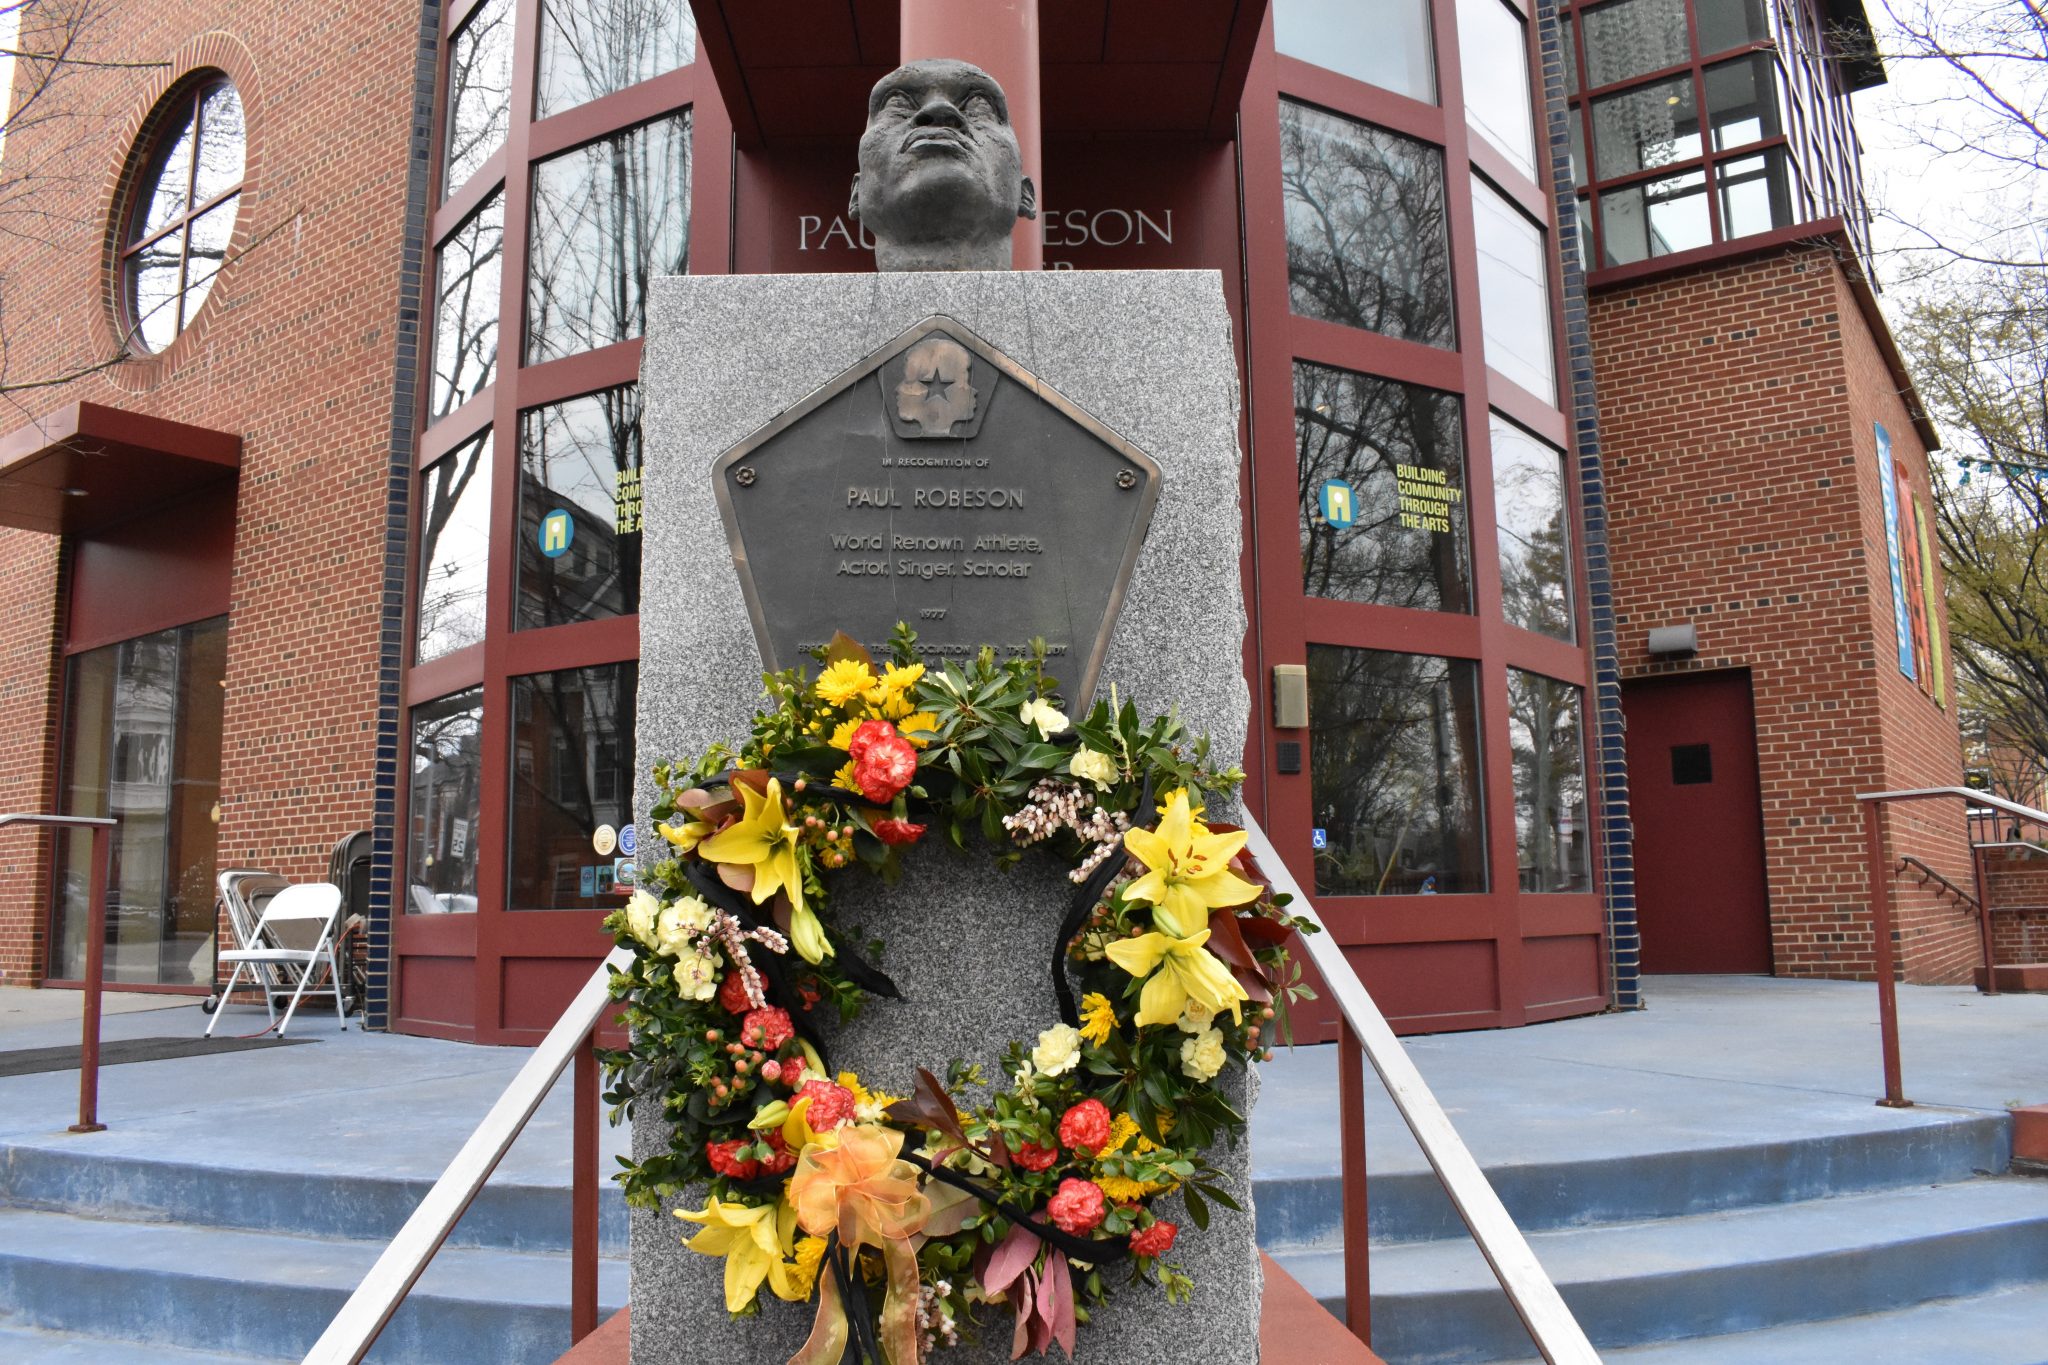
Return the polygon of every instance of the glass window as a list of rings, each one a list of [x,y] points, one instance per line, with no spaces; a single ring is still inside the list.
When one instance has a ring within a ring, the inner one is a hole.
[[[446,142],[443,181],[443,196],[461,187],[502,144],[509,129],[514,0],[485,0],[452,39],[449,49],[446,102]]]
[[[1575,108],[1569,111],[1567,118],[1569,133],[1569,149],[1573,183],[1576,188],[1584,189],[1588,183],[1589,168],[1585,140],[1583,117],[1579,109]]]
[[[503,234],[503,192],[495,192],[436,252],[436,308],[434,342],[434,368],[430,390],[429,422],[455,410],[494,380],[498,336]]]
[[[1467,76],[1464,85],[1467,121],[1524,174],[1535,179],[1535,135],[1524,22],[1500,0],[1456,0],[1461,65]]]
[[[1469,893],[1487,890],[1480,788],[1477,666],[1471,661],[1311,644],[1308,648],[1314,820],[1322,846],[1315,851],[1315,892],[1320,895]]]
[[[1716,163],[1715,172],[1725,238],[1730,239],[1789,226],[1794,219],[1783,148],[1773,148],[1761,153]]]
[[[1707,245],[1712,241],[1703,170],[1697,169],[1674,176],[1601,192],[1600,199],[1605,266],[1617,266]]]
[[[1294,370],[1304,592],[1313,597],[1455,612],[1471,611],[1469,543],[1460,403],[1455,395],[1297,361]]]
[[[489,429],[418,475],[420,541],[416,629],[417,661],[423,663],[481,641],[484,636],[489,527],[492,438]]]
[[[1574,201],[1574,217],[1579,269],[1588,271],[1597,268],[1594,255],[1592,202],[1589,196],[1581,194]]]
[[[1504,617],[1509,623],[1567,640],[1573,638],[1570,543],[1567,524],[1564,453],[1492,412],[1490,433]]]
[[[1475,176],[1472,182],[1485,359],[1490,366],[1538,396],[1555,403],[1556,393],[1552,323],[1544,232],[1489,185]]]
[[[1687,76],[1593,100],[1593,132],[1597,177],[1603,180],[1675,164],[1701,155],[1699,123],[1692,76]]]
[[[1781,135],[1782,131],[1775,89],[1773,59],[1769,53],[1758,53],[1705,69],[1704,78],[1713,146],[1718,152]]]
[[[215,77],[174,93],[134,157],[142,161],[120,263],[122,325],[135,351],[160,352],[196,318],[224,261],[237,217],[245,167],[246,132],[239,94],[224,77]]]
[[[1590,891],[1588,813],[1581,727],[1581,688],[1510,667],[1508,671],[1509,735],[1513,756],[1520,889],[1529,893]]]
[[[414,708],[412,715],[412,754],[409,792],[408,891],[404,910],[410,913],[469,913],[477,911],[477,856],[481,802],[482,731],[482,691],[476,688]]]
[[[509,902],[513,909],[612,908],[619,903],[614,891],[616,857],[600,857],[593,852],[592,833],[603,824],[617,830],[633,823],[634,721],[638,665],[623,663],[513,678],[513,795]]]
[[[691,118],[687,111],[587,145],[533,167],[533,209],[526,302],[526,360],[532,364],[642,335],[649,279],[686,272],[688,262]]]
[[[640,552],[641,402],[636,384],[525,412],[521,422],[520,565],[518,624],[524,628],[622,615],[638,609]]]
[[[1568,96],[1577,95],[1580,90],[1577,56],[1576,30],[1572,16],[1560,16],[1558,30],[1564,79]]]
[[[1368,84],[1432,104],[1437,98],[1427,0],[1275,0],[1275,45],[1278,51]]]
[[[1764,0],[1693,0],[1702,56],[1766,39],[1770,36],[1766,17]]]
[[[1689,62],[1691,57],[1685,0],[1622,0],[1583,12],[1582,18],[1589,86],[1596,88]]]
[[[696,33],[694,17],[688,5],[668,0],[609,0],[593,5],[584,0],[544,0],[541,9],[535,118],[543,118],[689,64],[694,56]]]
[[[214,894],[225,669],[226,618],[218,618],[81,653],[68,661],[62,785],[64,813],[116,818],[106,912],[104,972],[108,981],[152,985],[201,985],[212,980],[215,921]],[[48,969],[57,980],[84,978],[92,867],[90,835],[60,831]]]
[[[1455,339],[1442,150],[1423,143],[1283,100],[1281,123],[1291,308],[1298,315],[1345,324],[1401,339],[1449,347]]]

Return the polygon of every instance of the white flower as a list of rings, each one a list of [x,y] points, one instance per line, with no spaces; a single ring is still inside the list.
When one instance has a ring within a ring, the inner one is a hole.
[[[681,958],[694,952],[694,942],[710,928],[712,916],[708,906],[700,897],[691,896],[682,899],[662,909],[655,923],[655,947],[662,953]]]
[[[1223,1035],[1219,1030],[1212,1028],[1183,1041],[1180,1054],[1183,1074],[1196,1081],[1206,1082],[1213,1079],[1223,1067],[1226,1059]]]
[[[1036,1074],[1033,1062],[1027,1057],[1014,1075],[1014,1092],[1020,1099],[1035,1102],[1034,1082]]]
[[[1062,1023],[1043,1031],[1031,1053],[1031,1063],[1040,1074],[1047,1076],[1064,1075],[1078,1065],[1081,1056],[1082,1036],[1076,1028]]]
[[[716,995],[721,983],[720,963],[716,955],[707,955],[686,947],[677,954],[673,970],[676,991],[683,999],[699,1001],[710,1000]]]
[[[1078,747],[1069,765],[1070,772],[1077,778],[1092,782],[1099,790],[1106,791],[1112,786],[1118,775],[1117,765],[1107,753],[1093,750],[1084,744]]]
[[[1176,1026],[1182,1031],[1191,1034],[1199,1034],[1209,1029],[1211,1022],[1215,1018],[1216,1011],[1191,996],[1184,1005]]]
[[[634,891],[624,908],[625,922],[628,933],[642,944],[651,948],[656,947],[655,924],[660,911],[659,901],[645,889]]]
[[[1047,739],[1066,730],[1069,724],[1068,717],[1043,699],[1035,698],[1024,703],[1019,712],[1020,721],[1036,726],[1042,739]]]

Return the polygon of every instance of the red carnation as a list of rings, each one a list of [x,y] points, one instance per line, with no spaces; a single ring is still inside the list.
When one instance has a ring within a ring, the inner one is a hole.
[[[744,1015],[753,1006],[746,991],[744,980],[738,970],[728,972],[721,986],[717,997],[720,1005],[729,1012],[736,1015]]]
[[[1091,1152],[1098,1152],[1109,1142],[1112,1125],[1111,1113],[1099,1099],[1090,1098],[1073,1105],[1060,1120],[1059,1133],[1060,1141],[1072,1149],[1086,1148]]]
[[[1013,1154],[1017,1163],[1029,1171],[1042,1172],[1050,1168],[1060,1157],[1057,1148],[1044,1146],[1034,1143],[1026,1143],[1019,1147]]]
[[[706,1142],[706,1151],[709,1162],[715,1172],[730,1179],[744,1181],[756,1178],[760,1172],[760,1163],[757,1159],[736,1160],[735,1153],[742,1147],[750,1144],[739,1139],[722,1142]]]
[[[898,732],[893,724],[885,720],[871,719],[858,726],[849,741],[848,750],[849,757],[856,762],[864,757],[870,747],[879,740],[898,737]]]
[[[763,1174],[774,1176],[784,1175],[794,1167],[799,1154],[789,1149],[779,1132],[770,1131],[766,1140],[774,1155],[759,1162]],[[1172,1225],[1156,1225],[1167,1227],[1169,1233],[1167,1240],[1170,1245]]]
[[[1171,1222],[1157,1221],[1150,1226],[1132,1233],[1128,1242],[1134,1255],[1145,1257],[1160,1257],[1170,1250],[1177,1234],[1177,1226]]]
[[[917,751],[891,729],[890,734],[873,739],[855,761],[855,783],[869,800],[879,803],[891,801],[913,781],[917,765]]]
[[[806,1121],[813,1130],[820,1132],[832,1130],[854,1119],[855,1099],[851,1091],[833,1082],[820,1079],[805,1082],[797,1092],[793,1101],[809,1098],[811,1102],[806,1112]]]
[[[1058,1191],[1047,1204],[1047,1212],[1057,1227],[1070,1235],[1084,1235],[1097,1227],[1105,1216],[1106,1202],[1104,1191],[1092,1181],[1069,1177],[1062,1181]]]
[[[771,1053],[776,1052],[794,1037],[793,1024],[787,1012],[779,1007],[767,1006],[746,1012],[741,1024],[740,1039],[746,1046]]]
[[[926,832],[928,826],[893,817],[874,821],[874,832],[885,845],[902,846],[915,844]]]
[[[798,1056],[780,1062],[780,1082],[795,1092],[802,1084],[805,1065],[804,1057]]]

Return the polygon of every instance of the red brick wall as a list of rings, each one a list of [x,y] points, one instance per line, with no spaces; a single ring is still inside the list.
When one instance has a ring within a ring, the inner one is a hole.
[[[1987,854],[1985,874],[1987,900],[1992,907],[1994,961],[2003,964],[2048,962],[2048,859],[2037,855]]]
[[[1897,676],[1870,420],[1885,422],[1896,453],[1924,481],[1925,458],[1830,248],[1798,247],[1732,263],[1605,289],[1592,298],[1591,323],[1608,489],[1619,651],[1624,679],[1672,672],[1746,668],[1752,676],[1775,971],[1783,975],[1862,976],[1872,969],[1857,791],[1961,781],[1955,723]],[[1899,885],[1906,971],[1912,979],[1959,979],[1948,910],[1907,881]],[[1645,645],[1650,627],[1689,621],[1698,629],[1699,655],[1685,661],[1652,661]],[[1950,845],[1914,834],[1910,849],[1956,877]]]
[[[38,186],[43,241],[0,232],[0,302],[9,328],[5,378],[12,384],[105,360],[114,350],[108,232],[126,154],[156,97],[188,71],[215,66],[233,77],[245,104],[249,144],[246,187],[228,260],[197,323],[164,352],[67,384],[25,393],[0,427],[84,399],[244,435],[227,663],[220,865],[264,865],[298,878],[321,874],[335,840],[370,823],[386,483],[418,7],[281,5],[271,0],[155,0],[107,7],[88,57],[169,64],[161,69],[95,69],[64,80],[66,104],[107,115],[104,134],[70,148],[63,163],[75,178]],[[53,538],[0,531],[0,808],[45,807],[54,799],[57,545]],[[0,835],[0,966],[32,976],[39,965],[46,883],[21,875],[27,842]],[[10,136],[6,160],[14,171],[56,147],[42,128]]]

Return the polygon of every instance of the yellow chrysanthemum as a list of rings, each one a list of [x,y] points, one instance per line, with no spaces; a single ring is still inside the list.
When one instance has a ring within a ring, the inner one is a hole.
[[[859,790],[855,775],[856,764],[850,760],[836,771],[832,779],[832,785],[842,790],[851,792]]]
[[[874,699],[874,703],[882,717],[894,721],[900,721],[912,714],[913,704],[907,694],[887,692],[881,689],[876,689],[877,695]]]
[[[1153,1194],[1173,1188],[1173,1182],[1142,1182],[1119,1176],[1099,1174],[1093,1177],[1093,1182],[1101,1188],[1108,1199],[1116,1203],[1135,1203]]]
[[[892,664],[887,666],[881,679],[881,685],[891,693],[905,693],[924,676],[926,669],[922,662],[905,667]]]
[[[896,723],[899,731],[915,748],[924,749],[935,738],[939,720],[935,713],[918,711],[898,719]]]
[[[1130,1203],[1174,1187],[1174,1182],[1146,1182],[1098,1171],[1091,1177],[1113,1202]],[[1127,1113],[1119,1113],[1113,1121],[1110,1139],[1098,1155],[1098,1161],[1121,1152],[1135,1138],[1134,1153],[1140,1155],[1156,1150],[1158,1145],[1141,1135],[1137,1122]]]
[[[815,690],[822,699],[834,706],[844,706],[874,686],[876,680],[867,665],[857,660],[841,659],[830,664],[816,681]]]
[[[829,740],[831,746],[843,751],[849,749],[852,736],[863,722],[858,716],[842,720],[835,728]]]
[[[859,1080],[857,1074],[851,1071],[842,1071],[836,1076],[837,1083],[854,1096],[857,1120],[865,1123],[880,1122],[884,1110],[907,1097],[867,1089]]]
[[[1081,1035],[1095,1046],[1104,1046],[1116,1025],[1116,1017],[1113,1005],[1105,995],[1092,992],[1084,995],[1081,1004]]]
[[[787,1272],[788,1287],[798,1300],[808,1299],[813,1291],[827,1246],[826,1240],[819,1237],[807,1236],[796,1242],[792,1261]]]

